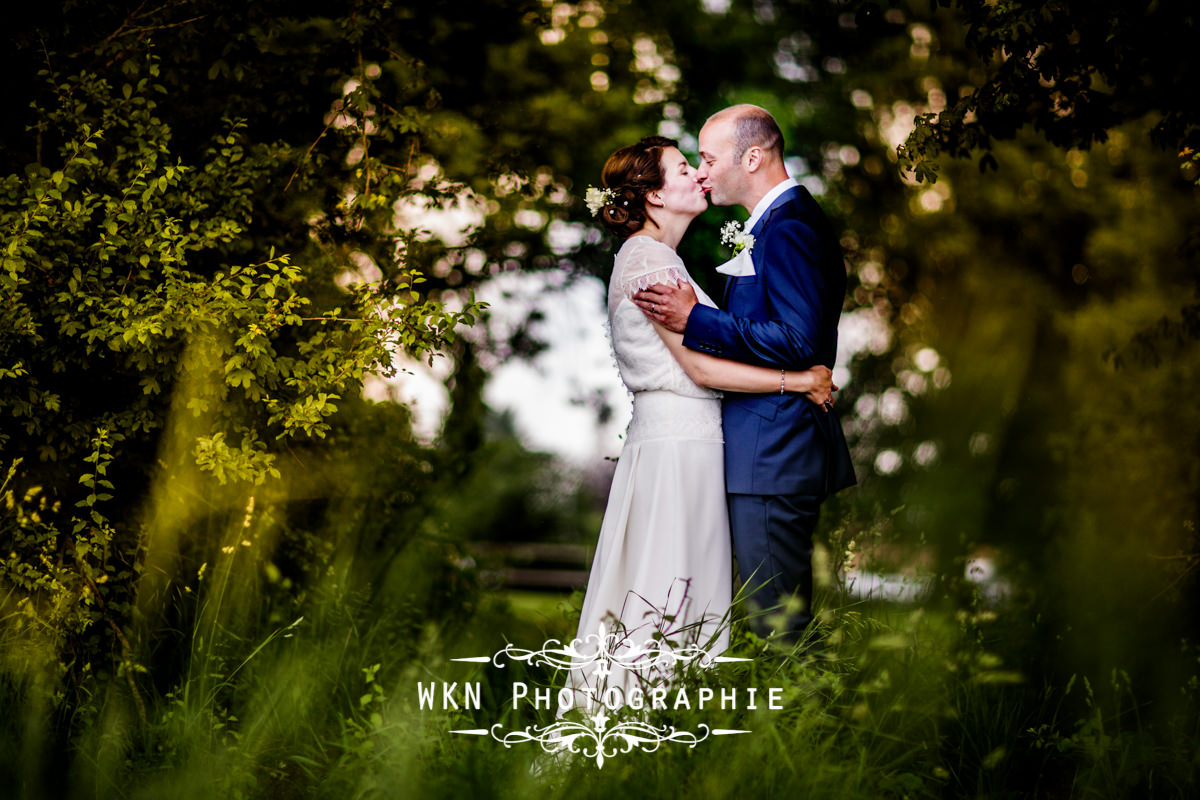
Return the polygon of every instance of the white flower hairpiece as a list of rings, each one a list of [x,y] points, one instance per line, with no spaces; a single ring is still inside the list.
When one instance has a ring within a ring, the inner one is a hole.
[[[603,188],[589,187],[585,196],[585,202],[592,216],[595,216],[603,206],[613,202],[616,198],[616,192],[611,189]]]
[[[735,255],[743,251],[750,253],[756,238],[743,229],[743,225],[735,221],[729,221],[721,228],[721,243],[731,246]]]

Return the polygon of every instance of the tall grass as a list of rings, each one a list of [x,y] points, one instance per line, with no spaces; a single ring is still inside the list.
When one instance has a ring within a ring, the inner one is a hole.
[[[499,723],[507,730],[553,722],[554,710],[511,705],[512,683],[561,687],[564,676],[544,667],[509,662],[503,667],[450,660],[495,653],[509,643],[530,649],[575,634],[580,596],[510,596],[480,591],[451,542],[431,537],[403,540],[364,563],[329,556],[299,592],[276,564],[288,535],[277,529],[280,498],[227,503],[227,513],[207,518],[209,550],[199,549],[161,592],[163,606],[146,618],[138,640],[145,649],[114,674],[88,682],[90,693],[69,702],[54,694],[52,664],[39,671],[33,650],[16,670],[11,650],[3,678],[3,796],[16,798],[503,797],[631,797],[751,795],[854,798],[907,797],[1185,797],[1194,790],[1197,758],[1197,649],[1187,642],[1173,657],[1192,671],[1179,673],[1178,702],[1172,709],[1152,708],[1121,671],[1053,684],[1021,656],[1031,623],[1019,606],[954,609],[934,601],[909,606],[852,600],[834,580],[817,598],[823,648],[783,647],[756,637],[738,620],[730,653],[750,659],[685,678],[684,688],[760,688],[759,708],[672,709],[657,718],[682,730],[743,729],[751,732],[619,754],[598,768],[594,759],[576,755],[547,763],[533,742],[507,748],[491,738],[450,733]],[[482,709],[422,710],[417,703],[418,681],[481,682]],[[765,689],[783,688],[783,710],[766,709]],[[330,552],[362,549],[352,538],[334,541]]]

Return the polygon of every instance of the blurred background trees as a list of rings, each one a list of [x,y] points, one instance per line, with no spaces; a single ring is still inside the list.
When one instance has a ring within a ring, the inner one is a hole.
[[[1009,592],[999,622],[974,632],[1021,682],[1006,688],[1010,763],[1036,750],[1024,733],[1044,723],[1041,697],[1079,674],[1099,680],[1123,669],[1158,743],[1194,664],[1200,417],[1196,404],[1197,282],[1195,11],[1187,4],[785,2],[781,0],[468,2],[441,9],[400,2],[48,2],[8,21],[0,131],[0,355],[0,466],[4,468],[3,671],[16,712],[4,724],[11,783],[54,774],[84,731],[149,725],[182,687],[238,666],[251,646],[301,618],[360,655],[318,665],[332,687],[347,687],[371,653],[412,659],[431,629],[449,647],[488,649],[519,623],[490,620],[469,541],[595,541],[606,463],[583,468],[528,449],[509,415],[483,402],[489,378],[506,363],[565,346],[545,334],[545,308],[523,308],[504,288],[524,281],[552,307],[562,280],[605,280],[613,248],[581,204],[608,152],[651,132],[678,137],[686,154],[707,114],[737,101],[765,105],[783,125],[790,167],[839,225],[850,279],[842,336],[840,411],[854,449],[862,485],[828,504],[824,530],[836,564],[852,549],[863,564],[936,575],[928,608],[976,614],[989,602],[964,570],[986,555]],[[414,435],[412,416],[384,382],[430,359],[443,366],[449,407],[433,440]],[[695,224],[681,251],[701,281],[723,257],[716,230],[737,211],[713,208]],[[247,686],[289,673],[280,665],[213,685],[207,710],[233,708]],[[612,416],[611,399],[584,391],[578,401]],[[960,788],[993,767],[961,765]],[[992,785],[1018,790],[1017,767]]]

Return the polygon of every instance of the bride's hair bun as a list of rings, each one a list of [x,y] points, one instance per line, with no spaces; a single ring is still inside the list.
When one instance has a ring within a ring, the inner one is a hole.
[[[639,210],[644,210],[644,197],[640,197],[632,187],[625,186],[614,190],[616,195],[612,201],[604,206],[602,210],[602,219],[611,226],[626,226]],[[641,219],[644,224],[644,212]]]
[[[662,151],[668,147],[678,147],[677,141],[661,136],[652,136],[644,138],[635,144],[620,148],[607,159],[602,172],[602,184],[615,192],[613,199],[601,208],[600,217],[607,226],[623,240],[643,228],[647,219],[645,202],[647,193],[663,187],[664,175],[661,164]]]

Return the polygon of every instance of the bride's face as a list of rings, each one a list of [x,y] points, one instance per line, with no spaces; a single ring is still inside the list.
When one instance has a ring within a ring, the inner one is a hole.
[[[658,205],[663,211],[695,217],[707,209],[706,193],[696,179],[696,171],[678,149],[671,147],[663,149],[660,163],[664,176],[664,183],[662,187],[649,193],[648,198],[652,207]]]

